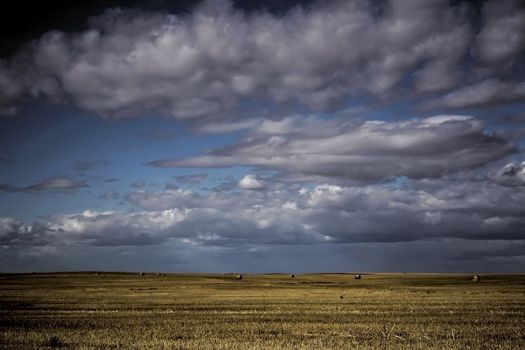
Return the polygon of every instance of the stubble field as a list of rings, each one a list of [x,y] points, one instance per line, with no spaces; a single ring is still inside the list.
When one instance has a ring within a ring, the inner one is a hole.
[[[0,349],[60,348],[84,349],[525,349],[525,276],[482,275],[480,283],[472,282],[469,275],[419,274],[363,274],[362,280],[355,280],[353,274],[316,274],[298,275],[294,278],[284,274],[244,275],[242,280],[237,280],[234,275],[147,274],[143,276],[121,273],[62,273],[58,274],[0,274]]]

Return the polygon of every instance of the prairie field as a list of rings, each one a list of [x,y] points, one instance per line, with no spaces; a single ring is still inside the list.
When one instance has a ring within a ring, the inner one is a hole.
[[[30,274],[0,274],[0,349],[63,348],[68,349],[525,349],[525,275],[481,275],[481,281],[473,282],[470,275],[448,274],[362,274],[362,280],[354,279],[354,274],[306,274],[293,277],[286,274],[243,275],[242,281],[232,274],[176,274],[100,273],[80,273]]]

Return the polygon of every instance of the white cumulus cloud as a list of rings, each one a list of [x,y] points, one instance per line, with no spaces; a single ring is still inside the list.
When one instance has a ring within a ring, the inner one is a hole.
[[[263,189],[264,185],[263,181],[259,180],[255,175],[249,174],[248,174],[241,179],[238,184],[238,187],[242,189],[249,190],[256,190]]]

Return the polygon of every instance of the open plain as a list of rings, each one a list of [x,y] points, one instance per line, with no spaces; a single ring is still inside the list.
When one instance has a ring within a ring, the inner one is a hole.
[[[471,275],[449,274],[362,274],[362,279],[356,280],[353,274],[306,274],[293,277],[287,274],[243,275],[242,281],[234,274],[157,274],[87,272],[81,273],[31,274],[0,274],[0,349],[58,348],[87,349],[519,349],[525,348],[525,275],[481,275],[480,282],[472,282]]]

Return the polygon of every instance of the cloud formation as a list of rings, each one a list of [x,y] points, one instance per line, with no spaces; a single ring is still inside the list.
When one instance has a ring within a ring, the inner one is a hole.
[[[57,215],[37,220],[31,226],[10,218],[1,219],[0,231],[3,245],[64,245],[75,244],[102,246],[163,244],[174,239],[201,246],[236,247],[247,245],[360,243],[431,241],[450,239],[481,241],[520,241],[525,239],[523,229],[525,212],[521,204],[525,199],[525,193],[493,182],[449,182],[441,180],[423,180],[414,182],[410,188],[399,188],[390,185],[344,186],[324,184],[296,189],[263,189],[253,192],[243,191],[213,192],[203,195],[192,191],[174,190],[131,193],[125,198],[135,210],[127,212],[107,212],[87,211],[71,215]]]
[[[493,69],[509,68],[508,65],[515,61],[525,49],[525,13],[523,10],[523,3],[518,0],[503,0],[501,1],[490,1],[485,4],[483,9],[482,18],[483,24],[482,29],[477,36],[475,49],[480,63],[486,67],[490,67]]]
[[[46,178],[34,184],[24,187],[7,184],[0,184],[0,192],[21,192],[32,193],[46,191],[56,191],[64,193],[70,193],[76,189],[90,187],[86,181],[82,180],[75,180],[71,178],[63,176],[52,177]]]
[[[111,9],[90,21],[88,29],[79,33],[69,34],[57,31],[47,33],[10,60],[0,62],[0,109],[5,115],[14,113],[19,100],[31,96],[46,96],[54,100],[70,101],[81,107],[108,117],[120,118],[137,115],[146,111],[155,111],[184,120],[218,118],[235,109],[244,101],[259,100],[279,104],[296,103],[318,110],[327,110],[339,105],[348,97],[371,96],[382,99],[405,93],[434,93],[457,87],[465,80],[465,58],[480,66],[497,65],[498,69],[489,72],[498,75],[504,66],[507,73],[518,63],[523,44],[525,17],[517,1],[487,1],[482,12],[481,30],[477,36],[467,14],[472,10],[463,3],[451,7],[449,0],[372,2],[359,0],[316,2],[306,8],[299,6],[280,16],[264,12],[244,13],[225,0],[207,0],[187,14],[177,15],[131,10]],[[512,98],[524,98],[519,91]]]
[[[498,170],[494,177],[494,180],[502,184],[512,186],[525,186],[525,160],[523,163],[517,164],[513,162],[506,164],[505,166]]]
[[[487,79],[473,85],[463,87],[449,93],[441,97],[429,100],[422,104],[424,108],[436,108],[441,107],[451,109],[457,109],[469,107],[490,106],[499,105],[512,102],[525,100],[525,81],[519,82],[506,82],[495,79]]]
[[[237,165],[246,165],[280,170],[292,174],[327,177],[363,181],[378,181],[400,176],[417,179],[426,178],[437,178],[460,171],[473,169],[508,155],[514,151],[514,147],[510,141],[500,136],[486,132],[482,121],[466,116],[443,115],[434,117],[396,122],[369,121],[360,123],[331,120],[308,119],[291,117],[275,122],[267,120],[262,123],[238,143],[226,148],[214,151],[206,155],[183,159],[153,161],[149,165],[157,167],[225,167]]]
[[[255,175],[250,174],[245,176],[239,181],[238,186],[240,189],[249,190],[258,190],[264,188],[264,183],[255,176]]]
[[[82,149],[83,137],[75,138],[79,111],[43,137],[19,146],[20,135],[38,133],[39,125],[27,127],[36,113],[29,105],[20,116],[2,119],[0,166],[19,182],[0,184],[0,192],[41,194],[37,196],[7,195],[0,218],[0,265],[41,267],[35,261],[53,264],[61,253],[67,262],[56,269],[86,262],[127,269],[161,260],[183,262],[186,270],[209,269],[206,258],[216,266],[273,266],[303,266],[336,269],[352,261],[368,261],[368,267],[412,269],[414,265],[446,269],[472,268],[517,269],[525,266],[525,163],[523,157],[525,83],[524,72],[525,9],[519,0],[458,1],[440,0],[351,0],[303,1],[287,12],[242,11],[226,0],[208,0],[181,14],[110,8],[76,33],[52,31],[27,44],[14,56],[0,61],[0,115],[16,114],[18,107],[35,98],[56,102],[94,112],[106,118],[153,117],[105,129],[107,121],[91,118],[85,130],[102,130]],[[78,196],[50,197],[48,193],[72,193],[90,184],[69,176],[55,176],[31,183],[32,169],[44,173],[57,164],[45,158],[64,157],[68,169],[83,173],[101,186],[97,191],[77,191]],[[148,164],[158,169],[143,168],[144,162],[171,154],[184,158],[154,160]],[[42,202],[52,214],[40,218]],[[123,147],[138,141],[138,146],[127,153]],[[52,110],[46,102],[37,117]],[[178,119],[159,123],[158,115]],[[46,125],[67,119],[46,119]],[[111,178],[101,170],[118,175],[120,179]],[[62,145],[75,145],[61,154]],[[192,168],[174,171],[160,168]],[[88,159],[73,164],[71,159]],[[62,130],[68,137],[56,137]]]

